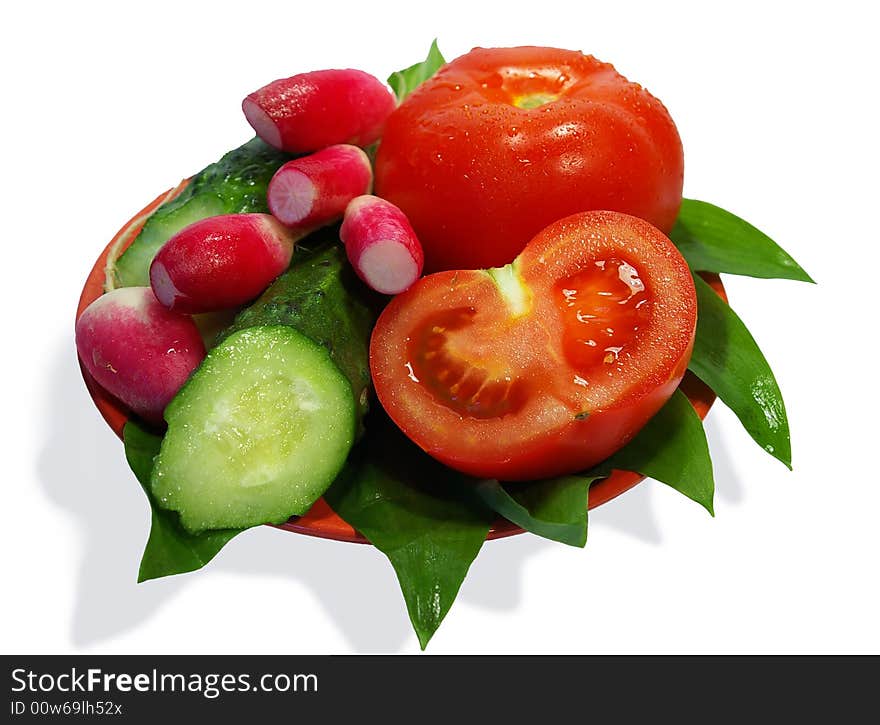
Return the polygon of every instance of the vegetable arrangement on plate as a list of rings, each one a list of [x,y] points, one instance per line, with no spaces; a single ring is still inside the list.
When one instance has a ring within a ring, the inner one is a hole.
[[[785,409],[774,375],[747,328],[726,303],[717,273],[813,281],[784,250],[750,224],[712,204],[682,198],[683,151],[676,127],[661,101],[590,55],[548,48],[476,49],[447,64],[434,43],[426,60],[389,77],[395,96],[376,78],[357,70],[313,71],[278,80],[247,96],[241,108],[258,136],[192,177],[124,230],[107,251],[103,294],[84,292],[76,327],[77,348],[90,391],[124,419],[125,453],[153,508],[152,529],[140,566],[140,581],[204,567],[229,540],[249,527],[271,523],[328,536],[308,523],[318,509],[339,518],[388,556],[395,569],[422,648],[443,620],[486,536],[524,531],[579,547],[587,541],[587,510],[647,476],[671,486],[713,513],[714,482],[702,420],[713,392],[731,408],[757,443],[790,468],[790,440]]]

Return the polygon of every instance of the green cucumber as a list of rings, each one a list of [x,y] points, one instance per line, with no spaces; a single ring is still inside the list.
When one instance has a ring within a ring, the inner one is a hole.
[[[279,523],[306,512],[331,484],[344,465],[356,433],[355,402],[349,382],[332,360],[327,350],[289,326],[258,326],[235,332],[213,349],[165,410],[168,427],[151,475],[151,491],[161,507],[179,512],[181,525],[192,534],[211,529],[244,528],[264,523]]]
[[[277,150],[255,137],[244,145],[227,153],[217,162],[210,165],[195,175],[180,195],[159,207],[147,220],[142,230],[130,245],[109,268],[105,286],[109,289],[130,286],[149,286],[149,268],[154,256],[168,239],[189,224],[207,217],[233,213],[268,212],[266,193],[268,184],[277,169],[293,157]]]
[[[370,292],[356,276],[338,239],[337,230],[329,229],[317,233],[298,245],[290,268],[275,281],[258,300],[239,314],[231,326],[220,336],[220,340],[240,330],[259,325],[286,325],[292,327],[324,347],[351,384],[361,418],[366,413],[371,379],[369,369],[369,341],[376,314],[376,303]]]

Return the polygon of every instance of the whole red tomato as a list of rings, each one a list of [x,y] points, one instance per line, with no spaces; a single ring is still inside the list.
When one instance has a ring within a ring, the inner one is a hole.
[[[375,163],[375,191],[405,211],[424,246],[427,271],[483,268],[508,264],[537,232],[555,220],[579,211],[603,209],[627,213],[645,219],[665,232],[671,230],[682,199],[683,153],[678,131],[663,104],[637,84],[629,82],[610,65],[578,52],[540,47],[477,49],[449,63],[405,100],[389,117]]]
[[[371,373],[378,397],[391,418],[417,444],[444,464],[475,476],[508,480],[527,480],[582,470],[604,459],[627,442],[661,407],[680,383],[691,354],[696,322],[696,299],[692,278],[685,260],[665,235],[641,219],[613,212],[586,212],[557,221],[538,235],[509,266],[481,271],[447,271],[429,275],[390,302],[375,325],[370,348]]]

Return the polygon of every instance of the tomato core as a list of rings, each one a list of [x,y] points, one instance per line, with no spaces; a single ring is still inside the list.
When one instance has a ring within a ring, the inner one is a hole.
[[[534,93],[526,95],[514,97],[513,101],[514,105],[520,108],[527,109],[537,108],[557,100],[558,96],[547,93]]]
[[[588,385],[592,375],[613,370],[620,364],[622,356],[637,336],[640,326],[647,323],[651,315],[651,303],[636,266],[617,258],[595,261],[585,269],[555,285],[554,299],[563,319],[563,352],[570,365],[581,374],[582,385]]]
[[[481,85],[487,100],[503,100],[521,109],[534,109],[557,100],[563,95],[570,80],[568,76],[554,69],[546,69],[525,71],[514,67],[508,67],[484,79]]]

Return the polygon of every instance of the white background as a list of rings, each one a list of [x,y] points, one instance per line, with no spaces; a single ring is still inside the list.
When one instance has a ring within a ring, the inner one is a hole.
[[[759,341],[780,379],[792,423],[794,473],[761,452],[720,404],[706,422],[717,473],[716,519],[660,484],[649,481],[592,514],[589,544],[583,551],[525,536],[486,545],[428,652],[880,652],[878,553],[880,502],[877,425],[878,110],[876,84],[880,61],[866,3],[712,3],[534,2],[183,3],[167,3],[14,3],[3,12],[2,54],[3,346],[2,584],[0,645],[5,652],[186,653],[190,652],[319,653],[418,651],[392,570],[373,548],[317,540],[265,528],[242,535],[201,572],[136,586],[138,559],[147,534],[148,510],[118,442],[91,404],[77,370],[72,332],[77,297],[95,257],[121,224],[153,196],[250,137],[238,106],[243,95],[277,77],[324,67],[359,67],[381,76],[423,58],[434,36],[449,59],[477,45],[545,44],[589,51],[660,96],[677,121],[686,149],[686,195],[722,204],[771,234],[818,280],[819,285],[727,278],[730,299]]]

